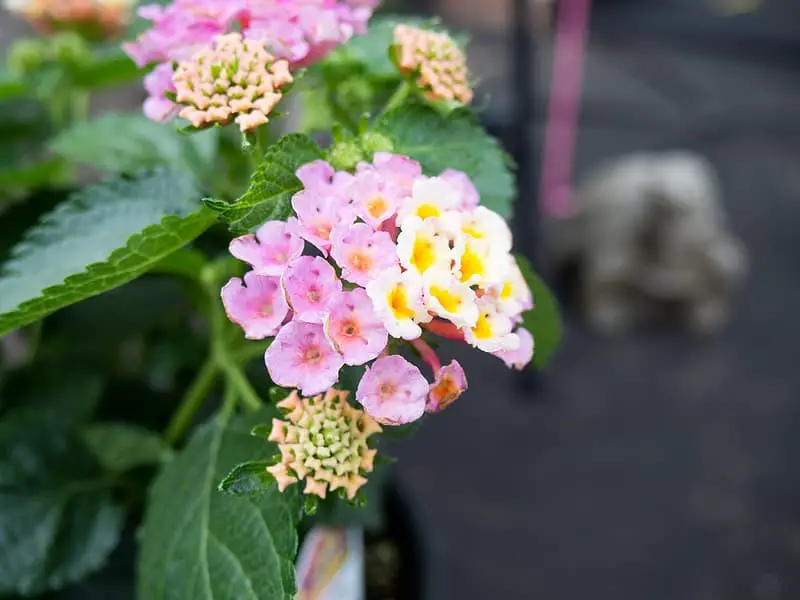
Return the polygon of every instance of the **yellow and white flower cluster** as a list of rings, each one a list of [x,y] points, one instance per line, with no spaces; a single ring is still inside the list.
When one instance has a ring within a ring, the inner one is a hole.
[[[451,322],[471,345],[490,353],[516,350],[521,341],[514,331],[523,311],[533,308],[532,296],[511,253],[512,235],[504,219],[492,210],[477,205],[477,192],[465,174],[449,171],[438,177],[419,176],[413,183],[410,194],[398,202],[396,244],[399,266],[385,271],[367,286],[367,291],[390,334],[408,340],[417,339],[422,333],[421,325],[440,319]]]

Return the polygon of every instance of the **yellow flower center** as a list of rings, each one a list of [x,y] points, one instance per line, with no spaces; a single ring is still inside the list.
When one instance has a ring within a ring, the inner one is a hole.
[[[411,319],[414,315],[414,311],[409,307],[405,291],[402,286],[396,286],[390,293],[388,297],[388,303],[396,319],[399,320]]]
[[[476,338],[484,340],[489,339],[493,337],[493,330],[490,322],[485,314],[481,314],[478,319],[476,325],[472,331]]]
[[[377,195],[372,198],[366,203],[366,207],[368,214],[374,218],[377,218],[385,213],[387,209],[387,203],[383,196]]]
[[[430,291],[431,295],[436,298],[444,309],[445,310],[450,313],[456,313],[459,309],[461,305],[461,298],[456,294],[445,288],[436,286],[431,286]]]
[[[475,223],[469,223],[462,226],[462,230],[464,234],[476,239],[482,239],[484,236],[483,232],[477,227]]]
[[[513,289],[512,285],[510,281],[506,281],[503,286],[501,290],[500,297],[503,300],[507,300],[511,298],[513,293]]]
[[[485,270],[485,266],[481,257],[468,245],[465,250],[461,258],[461,281],[464,282],[468,281],[474,276],[483,277]]]
[[[439,217],[441,213],[438,206],[432,203],[423,203],[418,206],[416,213],[421,219],[425,219],[431,217]]]
[[[360,272],[366,272],[371,268],[372,264],[372,259],[368,256],[363,253],[359,252],[353,252],[350,256],[350,263],[353,269]]]
[[[417,237],[414,243],[411,259],[411,263],[415,266],[420,273],[423,273],[434,264],[435,258],[434,245],[433,240],[421,237]]]

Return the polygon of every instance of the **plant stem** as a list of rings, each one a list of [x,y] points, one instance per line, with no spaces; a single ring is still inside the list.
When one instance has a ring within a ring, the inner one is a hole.
[[[221,366],[224,370],[227,377],[228,383],[238,395],[239,399],[245,408],[251,411],[259,410],[263,405],[258,395],[249,382],[240,367],[227,360]]]
[[[226,383],[224,390],[223,401],[223,405],[221,411],[220,410],[221,417],[226,423],[235,409],[236,403],[236,392],[230,378]]]
[[[180,439],[191,424],[194,416],[213,385],[218,369],[217,364],[210,357],[201,368],[198,374],[190,386],[165,431],[165,440],[173,446]]]
[[[353,133],[357,134],[358,132],[359,126],[341,105],[336,97],[335,92],[329,88],[327,95],[328,102],[334,117],[338,121]]]
[[[463,333],[456,327],[453,324],[438,320],[434,320],[423,325],[424,328],[432,333],[444,338],[459,341],[464,341]]]
[[[432,371],[434,379],[436,378],[441,368],[441,363],[436,353],[421,337],[410,342],[411,344],[419,353],[422,359],[428,364]]]
[[[378,121],[389,112],[403,104],[409,96],[412,90],[412,87],[408,80],[404,80],[398,87],[393,94],[378,117]]]

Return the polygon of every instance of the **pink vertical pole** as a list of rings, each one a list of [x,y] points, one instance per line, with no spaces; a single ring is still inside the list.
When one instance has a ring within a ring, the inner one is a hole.
[[[542,208],[546,215],[558,218],[568,217],[574,210],[572,194],[572,176],[579,119],[583,73],[590,12],[590,0],[560,0],[558,8],[558,20],[555,40],[543,153],[541,198]]]

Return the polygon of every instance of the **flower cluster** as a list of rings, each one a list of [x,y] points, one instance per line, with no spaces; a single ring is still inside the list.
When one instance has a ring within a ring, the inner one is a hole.
[[[377,152],[371,164],[360,163],[354,173],[336,171],[325,161],[315,161],[300,168],[296,174],[305,187],[291,199],[295,215],[286,222],[269,221],[255,233],[232,240],[230,252],[253,267],[243,280],[234,277],[221,291],[227,314],[252,339],[276,336],[264,356],[267,368],[275,384],[300,389],[305,396],[320,393],[337,383],[342,366],[369,365],[357,388],[356,399],[379,423],[395,425],[412,422],[424,413],[441,411],[466,389],[466,376],[457,361],[442,367],[430,346],[422,339],[423,330],[462,340],[519,368],[531,360],[534,342],[528,331],[517,327],[524,311],[532,307],[532,296],[510,251],[512,239],[507,224],[498,214],[480,205],[477,189],[463,172],[448,170],[435,177],[424,176],[420,165],[407,157]],[[389,338],[408,341],[432,369],[435,381],[430,385],[418,368],[400,356],[387,354]],[[315,255],[303,255],[306,242],[316,249]]]
[[[77,30],[85,32],[90,37],[107,37],[121,32],[129,21],[132,11],[133,0],[7,0],[3,3],[6,9],[24,18],[41,31],[48,32],[63,30]]]
[[[281,99],[281,89],[293,81],[286,60],[276,60],[259,41],[245,41],[239,32],[216,36],[211,45],[199,50],[190,59],[179,64],[173,76],[177,102],[186,105],[179,114],[197,127],[213,124],[226,124],[233,118],[243,132],[252,130],[269,121],[267,117]]]
[[[274,476],[281,492],[300,479],[307,483],[303,492],[325,498],[328,490],[344,489],[349,499],[353,500],[358,490],[367,480],[362,474],[372,472],[376,450],[368,448],[368,437],[383,430],[370,416],[349,404],[347,400],[348,392],[330,389],[325,394],[310,398],[301,398],[296,391],[276,406],[287,412],[286,420],[273,419],[272,429],[268,439],[277,443],[281,453],[280,462],[266,469]]]
[[[169,5],[145,5],[139,8],[139,15],[153,23],[152,27],[139,36],[135,42],[124,45],[124,49],[139,66],[154,64],[159,65],[146,77],[145,86],[150,98],[145,107],[145,114],[152,119],[163,120],[176,114],[176,106],[165,96],[165,92],[174,91],[171,82],[172,63],[189,59],[195,52],[211,43],[215,36],[234,31],[240,31],[245,39],[262,42],[267,50],[277,58],[287,60],[292,68],[315,62],[355,34],[364,32],[378,0],[304,0],[300,2],[288,2],[283,0],[175,0]]]
[[[399,69],[403,74],[415,77],[417,83],[425,92],[425,96],[432,101],[440,100],[453,101],[463,104],[469,104],[474,97],[468,79],[468,70],[465,55],[453,39],[447,34],[399,24],[394,31],[394,44],[393,49],[395,60]]]

